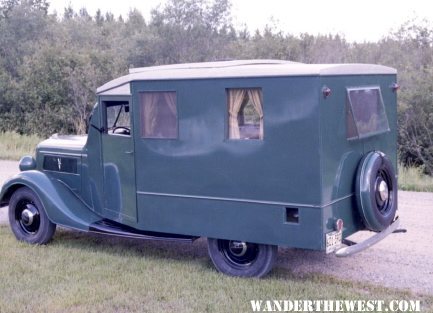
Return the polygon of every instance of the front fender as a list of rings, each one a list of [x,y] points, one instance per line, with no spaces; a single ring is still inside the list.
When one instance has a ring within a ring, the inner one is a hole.
[[[43,204],[48,217],[50,221],[56,224],[85,231],[89,231],[89,225],[102,219],[101,217],[96,214],[75,194],[63,183],[56,179],[50,178],[45,174],[39,171],[31,170],[19,173],[6,181],[2,188],[0,195],[0,206],[7,205],[13,192],[19,188],[25,186],[29,188],[35,192]]]

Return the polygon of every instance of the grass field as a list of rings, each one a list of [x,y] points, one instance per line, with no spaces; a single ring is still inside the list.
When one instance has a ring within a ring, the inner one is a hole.
[[[20,135],[16,133],[12,132],[0,133],[0,159],[9,160],[18,160],[24,155],[34,155],[35,147],[42,139],[35,135],[30,136],[26,135]]]
[[[416,191],[433,192],[433,177],[423,174],[421,168],[411,167],[404,167],[399,164],[399,189],[403,190],[412,191]]]
[[[101,236],[63,230],[58,230],[52,243],[45,246],[32,246],[16,241],[7,226],[0,226],[0,313],[39,312],[105,312],[252,312],[250,300],[305,300],[328,299],[338,300],[361,299],[382,299],[386,301],[394,299],[421,300],[421,307],[424,312],[433,311],[433,296],[416,295],[411,293],[376,287],[364,284],[349,282],[318,274],[301,276],[277,267],[264,279],[244,279],[229,277],[216,272],[207,255],[205,240],[192,244],[142,241]]]

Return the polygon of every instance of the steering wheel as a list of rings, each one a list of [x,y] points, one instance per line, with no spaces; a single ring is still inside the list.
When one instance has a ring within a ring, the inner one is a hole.
[[[123,126],[117,126],[113,128],[112,133],[115,134],[130,135],[130,128]],[[119,130],[121,131],[118,131]]]

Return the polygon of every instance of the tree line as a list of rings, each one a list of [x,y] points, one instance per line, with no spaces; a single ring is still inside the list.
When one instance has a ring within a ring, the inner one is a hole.
[[[162,64],[254,58],[283,59],[307,63],[371,63],[391,66],[398,70],[400,89],[398,111],[399,133],[398,139],[400,160],[405,164],[423,166],[426,173],[433,174],[433,30],[432,21],[410,20],[401,25],[399,29],[385,36],[377,42],[350,43],[339,34],[320,35],[284,33],[271,25],[252,33],[245,29],[236,29],[231,20],[230,0],[168,0],[165,6],[153,9],[148,20],[135,8],[125,16],[103,13],[99,9],[93,17],[83,8],[77,12],[70,7],[65,8],[62,14],[52,14],[48,13],[49,3],[45,0],[0,0],[0,131],[13,131],[23,134],[35,134],[46,136],[56,133],[86,133],[88,119],[95,100],[95,91],[97,87],[114,78],[127,73],[129,68]]]

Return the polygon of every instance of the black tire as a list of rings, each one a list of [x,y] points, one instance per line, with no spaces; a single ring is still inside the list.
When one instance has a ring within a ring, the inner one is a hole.
[[[232,276],[247,277],[262,277],[268,273],[272,268],[277,257],[278,251],[278,247],[274,245],[257,244],[238,241],[216,239],[208,238],[208,251],[213,263],[218,271]]]
[[[365,156],[361,161],[359,166],[357,175],[356,188],[358,207],[359,212],[367,229],[378,232],[383,230],[389,226],[393,221],[395,217],[397,209],[397,181],[392,163],[383,152],[373,151]]]
[[[56,229],[56,225],[50,221],[40,200],[36,194],[29,187],[21,187],[14,192],[9,203],[9,220],[11,229],[18,240],[27,242],[33,244],[45,244],[51,240]]]

